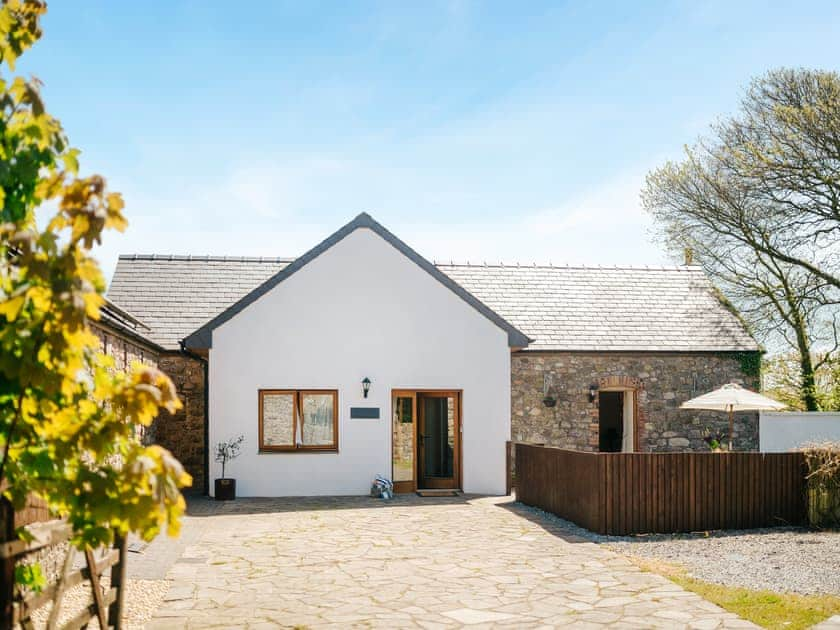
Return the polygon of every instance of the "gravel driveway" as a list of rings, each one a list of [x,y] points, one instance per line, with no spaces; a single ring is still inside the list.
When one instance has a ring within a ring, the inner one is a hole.
[[[840,595],[840,532],[821,532],[798,528],[783,528],[719,531],[684,534],[624,536],[604,536],[593,533],[555,516],[533,508],[524,508],[540,515],[571,535],[575,535],[605,546],[621,554],[657,560],[684,567],[692,577],[719,584],[779,592]]]
[[[806,594],[825,594],[840,595],[840,532],[814,532],[802,529],[773,529],[720,532],[668,536],[656,535],[608,541],[607,546],[620,553],[663,561],[684,566],[693,577],[710,582],[755,589]]]

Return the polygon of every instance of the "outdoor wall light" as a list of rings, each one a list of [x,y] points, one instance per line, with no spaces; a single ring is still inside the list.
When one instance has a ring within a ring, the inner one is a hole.
[[[589,388],[589,400],[590,404],[595,402],[598,390],[598,385],[596,384],[592,384]]]
[[[362,385],[364,398],[368,398],[368,394],[371,384],[371,380],[367,377],[365,377],[362,381]]]

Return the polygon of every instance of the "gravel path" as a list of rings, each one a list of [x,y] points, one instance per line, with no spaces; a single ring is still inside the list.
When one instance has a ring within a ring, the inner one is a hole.
[[[760,529],[749,530],[679,535],[652,535],[607,541],[607,546],[620,553],[663,561],[685,567],[691,576],[705,581],[754,589],[805,594],[825,594],[840,595],[840,532],[814,532],[802,529]]]
[[[129,630],[141,630],[161,605],[171,584],[165,577],[172,564],[178,559],[186,546],[192,543],[201,531],[201,519],[184,517],[184,528],[179,538],[171,538],[162,533],[151,544],[143,544],[134,537],[130,537],[127,574],[128,579],[124,598],[123,627]],[[67,591],[63,596],[58,626],[67,622],[93,601],[90,584],[86,581]],[[51,608],[49,604],[34,613],[33,618],[36,627],[44,627]],[[64,561],[64,549],[54,560],[50,570],[57,570]],[[74,567],[81,568],[85,563],[83,553],[76,553]],[[110,583],[109,569],[102,577],[103,592],[107,590]],[[94,619],[89,627],[98,628],[98,622]]]
[[[571,534],[604,545],[621,554],[655,560],[684,567],[690,576],[709,582],[754,589],[805,594],[828,594],[840,596],[840,532],[819,532],[798,528],[783,528],[703,532],[690,534],[646,535],[623,537],[598,535],[552,515],[546,515]],[[526,508],[541,514],[547,514],[534,508]]]
[[[150,620],[152,615],[161,605],[170,585],[170,581],[162,580],[146,580],[128,579],[125,595],[124,626],[127,630],[141,630],[146,622]],[[89,581],[76,586],[65,593],[62,602],[59,618],[59,626],[67,622],[87,605],[93,603]],[[36,627],[44,627],[52,605],[48,605],[35,612],[33,617]],[[99,628],[98,622],[95,618],[88,627],[93,628]],[[103,586],[107,587],[109,580],[106,575],[103,581]]]

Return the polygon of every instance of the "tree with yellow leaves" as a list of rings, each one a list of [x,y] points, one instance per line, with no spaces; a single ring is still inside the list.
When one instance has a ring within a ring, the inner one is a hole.
[[[171,382],[163,373],[138,363],[128,373],[116,372],[110,359],[99,352],[98,341],[88,325],[98,319],[106,283],[90,250],[108,229],[125,230],[122,196],[107,190],[104,179],[98,175],[80,177],[77,149],[71,148],[58,120],[46,113],[36,80],[13,76],[16,61],[41,35],[39,21],[47,9],[43,0],[4,0],[0,6],[0,486],[5,502],[19,508],[29,496],[41,497],[55,514],[68,520],[74,530],[73,543],[82,548],[111,543],[115,531],[123,535],[133,531],[148,540],[164,529],[176,536],[185,504],[179,489],[191,482],[180,463],[164,448],[143,445],[138,435],[138,425],[148,426],[162,407],[172,412],[181,406]],[[37,587],[38,572],[29,570],[24,581]]]

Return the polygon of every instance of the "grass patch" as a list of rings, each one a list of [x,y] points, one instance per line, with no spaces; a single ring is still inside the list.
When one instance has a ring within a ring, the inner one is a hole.
[[[646,571],[660,574],[688,590],[696,593],[705,599],[762,627],[770,629],[801,630],[812,626],[834,615],[840,614],[840,597],[829,595],[804,595],[755,590],[738,587],[726,586],[707,582],[690,577],[683,567],[631,557],[630,560]]]

